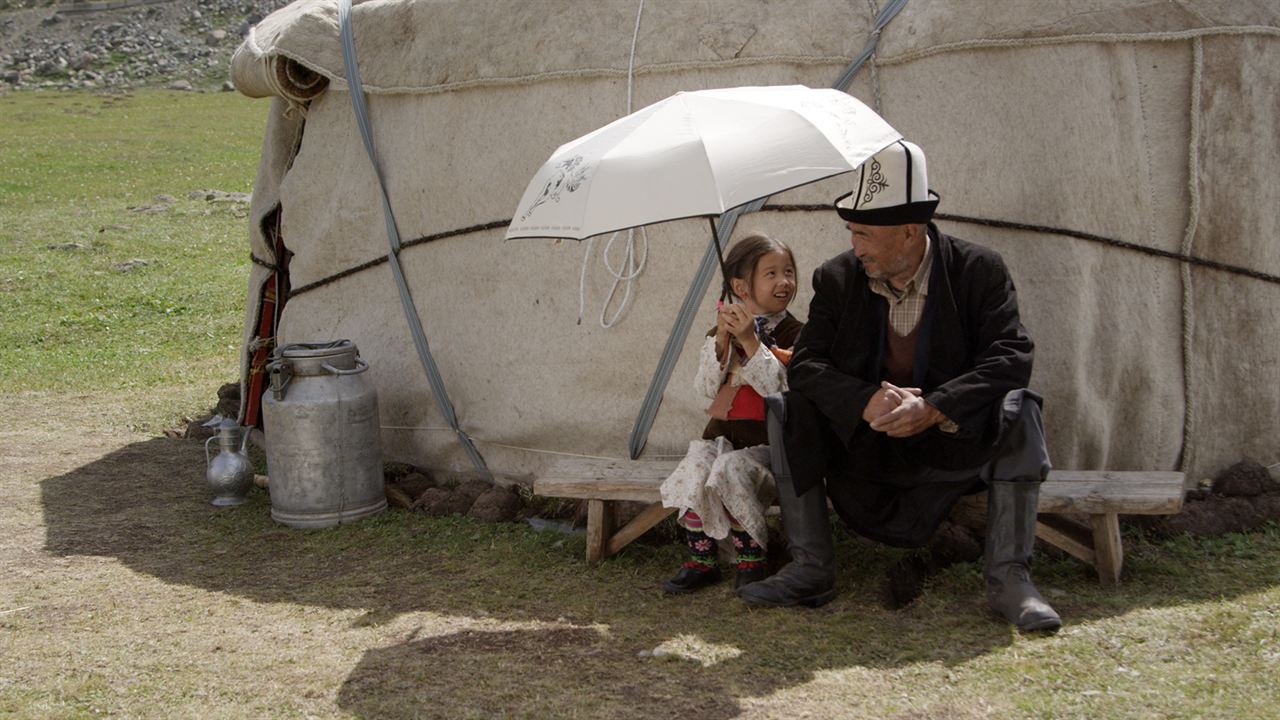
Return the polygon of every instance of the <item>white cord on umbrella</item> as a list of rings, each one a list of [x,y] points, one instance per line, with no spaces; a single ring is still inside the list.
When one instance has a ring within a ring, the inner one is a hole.
[[[606,269],[614,279],[610,292],[601,307],[599,321],[602,328],[608,329],[617,323],[631,299],[633,283],[643,270],[647,262],[648,250],[647,233],[642,227],[640,233],[643,244],[643,252],[638,264],[636,260],[635,228],[626,231],[626,248],[622,269],[615,269],[609,259],[609,255],[620,232],[615,232],[604,247],[603,260]],[[632,113],[634,62],[640,24],[645,0],[639,0],[628,63],[626,114]],[[580,273],[579,294],[579,311],[577,323],[581,324],[585,308],[585,277],[594,245],[594,236],[587,241]],[[623,297],[612,317],[607,319],[607,311],[617,293],[619,285],[625,283]]]

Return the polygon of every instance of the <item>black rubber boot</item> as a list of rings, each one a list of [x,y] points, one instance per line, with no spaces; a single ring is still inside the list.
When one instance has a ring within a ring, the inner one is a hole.
[[[696,528],[685,528],[686,544],[690,553],[689,560],[684,563],[676,575],[662,583],[663,591],[675,594],[689,593],[719,582],[723,578],[717,563],[717,541],[702,532],[699,518]]]
[[[769,578],[742,586],[736,593],[748,604],[776,607],[804,606],[815,607],[826,604],[836,597],[835,580],[834,548],[829,524],[825,488],[820,486],[812,489],[799,498],[795,495],[783,443],[782,427],[785,420],[785,406],[781,394],[765,397],[772,466],[791,561],[777,573]]]
[[[750,562],[739,562],[736,567],[735,572],[734,587],[736,591],[747,585],[759,582],[765,580],[768,576],[768,569],[763,561],[754,561]]]
[[[662,587],[665,592],[673,594],[680,594],[691,593],[703,588],[720,582],[723,577],[720,568],[712,566],[709,570],[703,569],[704,566],[695,567],[695,563],[690,562],[683,565],[677,574],[671,578],[663,582]]]
[[[1061,625],[1060,617],[1038,592],[1030,578],[1031,557],[1034,544],[1039,488],[1039,482],[989,481],[985,549],[985,575],[989,606],[1022,631],[1056,631]]]
[[[735,591],[746,585],[763,580],[769,575],[764,550],[754,538],[746,531],[740,528],[731,528],[730,537],[736,552],[736,559],[734,583]]]

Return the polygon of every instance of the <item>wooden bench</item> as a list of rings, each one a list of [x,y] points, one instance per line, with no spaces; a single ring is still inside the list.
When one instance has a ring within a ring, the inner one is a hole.
[[[1185,475],[1179,472],[1152,472],[1078,471],[1053,470],[1041,488],[1036,536],[1095,567],[1103,583],[1118,583],[1124,561],[1118,520],[1120,514],[1175,514],[1182,510]],[[676,468],[677,460],[650,460],[630,461],[569,458],[556,462],[534,485],[534,494],[550,497],[583,499],[588,502],[586,558],[592,563],[614,554],[673,512],[660,504],[659,484]],[[619,501],[648,502],[648,506],[622,527],[614,527],[614,504]],[[960,510],[971,513],[985,512],[984,496],[965,497]],[[1087,516],[1088,524],[1072,519],[1071,515]]]

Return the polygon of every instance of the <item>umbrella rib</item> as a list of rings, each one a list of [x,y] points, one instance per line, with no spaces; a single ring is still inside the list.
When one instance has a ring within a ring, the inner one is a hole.
[[[716,210],[712,213],[704,213],[718,215],[724,213],[727,208],[721,195],[719,184],[706,143],[702,128],[697,126],[696,117],[689,107],[685,98],[681,97],[682,106],[687,109],[686,115],[689,119],[689,123],[695,132],[695,136],[701,151],[699,155],[704,161],[707,174],[710,179],[715,190]]]

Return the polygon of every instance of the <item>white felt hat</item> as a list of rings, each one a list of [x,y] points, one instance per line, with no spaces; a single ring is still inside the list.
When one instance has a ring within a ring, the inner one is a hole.
[[[850,175],[856,182],[853,191],[837,198],[833,204],[842,219],[860,224],[880,226],[925,223],[930,220],[939,201],[939,195],[928,188],[926,158],[920,147],[907,141],[899,140],[875,154]]]

